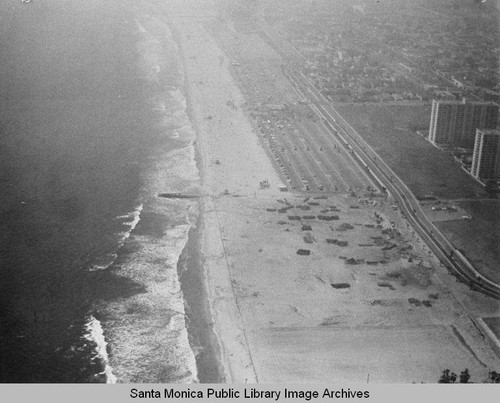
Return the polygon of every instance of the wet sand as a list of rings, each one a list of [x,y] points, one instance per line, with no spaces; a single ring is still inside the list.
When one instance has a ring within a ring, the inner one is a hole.
[[[443,370],[448,368],[456,372],[468,367],[476,381],[486,378],[488,369],[498,367],[499,361],[475,323],[477,317],[498,313],[498,302],[482,297],[455,282],[410,227],[397,209],[391,207],[392,199],[375,203],[359,196],[342,193],[331,194],[324,198],[306,200],[306,195],[279,192],[283,182],[275,170],[243,107],[245,100],[230,73],[232,59],[222,51],[209,31],[210,15],[193,15],[181,10],[174,21],[182,51],[188,94],[192,109],[192,119],[197,131],[198,165],[201,170],[205,198],[201,200],[201,232],[199,240],[209,305],[227,383],[283,382],[297,383],[331,381],[365,382],[368,375],[371,382],[387,383],[436,382]],[[320,221],[317,216],[334,205],[338,220],[332,222]],[[256,47],[253,53],[262,63],[271,50]],[[345,247],[330,244],[327,240],[335,237],[348,243]],[[298,256],[298,249],[309,249],[310,256]],[[282,214],[278,210],[284,206],[293,206]],[[312,230],[304,231],[304,223],[309,223]],[[261,187],[261,181],[268,181],[270,187]],[[230,37],[232,28],[228,25],[226,34]]]
[[[203,269],[204,265],[200,251],[200,227],[201,223],[199,220],[195,227],[190,229],[188,242],[179,260],[178,269],[181,286],[184,295],[187,327],[191,345],[199,346],[199,351],[195,351],[196,360],[198,372],[198,380],[202,383],[219,383],[225,381],[224,372],[219,359],[220,353],[213,329],[213,323],[207,302],[208,298],[205,285],[205,277]]]

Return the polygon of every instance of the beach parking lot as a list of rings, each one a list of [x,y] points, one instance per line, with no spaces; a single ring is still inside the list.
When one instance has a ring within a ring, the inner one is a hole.
[[[245,382],[326,381],[336,376],[344,380],[365,381],[368,375],[376,382],[431,382],[438,379],[443,369],[453,367],[456,372],[466,363],[482,377],[497,360],[472,323],[468,314],[448,287],[458,287],[468,296],[467,288],[456,284],[389,201],[344,189],[334,192],[294,190],[279,191],[287,182],[245,108],[254,99],[238,79],[257,67],[243,60],[233,60],[227,43],[222,44],[211,35],[211,22],[186,18],[177,27],[180,35],[192,109],[198,132],[197,144],[202,162],[204,187],[209,195],[203,202],[202,251],[211,310],[228,382]],[[223,27],[226,38],[238,38],[233,46],[245,42],[244,33],[229,25]],[[277,55],[266,49],[258,64],[264,65],[267,57],[271,57],[270,66],[276,65]],[[285,103],[287,92],[274,91],[273,103]],[[496,312],[496,304],[482,304],[482,311]],[[267,91],[256,82],[249,80],[259,94]],[[416,359],[406,367],[403,357]],[[338,169],[331,172],[349,181]],[[356,165],[347,164],[344,169],[357,170]],[[481,304],[473,297],[471,304]],[[260,72],[275,71],[270,67]]]

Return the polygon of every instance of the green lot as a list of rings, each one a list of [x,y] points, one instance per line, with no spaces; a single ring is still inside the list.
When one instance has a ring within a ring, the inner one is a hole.
[[[473,219],[436,222],[436,226],[441,230],[456,247],[462,249],[481,273],[495,281],[500,282],[500,273],[497,269],[500,265],[500,201],[487,198],[482,186],[469,176],[451,156],[435,147],[424,138],[411,130],[416,126],[423,129],[428,129],[431,109],[430,105],[410,106],[356,105],[348,104],[334,106],[343,116],[374,149],[400,178],[408,185],[416,197],[433,195],[441,199],[455,200],[457,204],[469,212]]]
[[[470,201],[459,201],[457,204],[467,210],[472,215],[473,219],[469,221],[463,220],[435,223],[444,235],[459,249],[463,249],[476,268],[487,277],[498,283],[500,282],[500,271],[498,270],[500,259],[500,200],[486,200],[474,201]]]
[[[475,181],[446,153],[436,148],[428,141],[410,129],[414,125],[423,128],[428,128],[431,109],[430,105],[414,106],[403,106],[355,105],[335,105],[335,107],[343,116],[374,149],[395,172],[409,187],[416,196],[434,195],[440,198],[451,199],[470,197],[483,194],[482,186]]]

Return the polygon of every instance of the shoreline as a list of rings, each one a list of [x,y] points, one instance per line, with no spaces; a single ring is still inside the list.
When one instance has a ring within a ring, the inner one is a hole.
[[[198,379],[200,383],[224,383],[226,378],[221,359],[221,351],[220,344],[214,330],[214,321],[208,295],[206,274],[202,250],[203,228],[203,217],[205,208],[203,198],[199,198],[198,203],[198,215],[195,223],[189,231],[188,240],[178,262],[179,279],[184,296],[187,321],[187,326],[189,341],[192,347],[202,346],[200,352],[195,351],[195,356],[198,373]],[[198,141],[200,137],[200,133],[192,103],[192,97],[185,60],[183,46],[179,33],[175,24],[167,16],[166,20],[174,41],[177,45],[182,74],[182,88],[186,102],[186,112],[197,137],[191,145],[194,149],[194,158],[200,179],[200,188],[203,188],[205,176],[204,162]]]
[[[180,256],[177,265],[181,287],[184,297],[185,314],[187,318],[186,323],[189,341],[195,356],[199,383],[224,383],[225,379],[220,359],[220,349],[215,335],[213,331],[213,322],[209,307],[203,261],[200,248],[202,214],[201,210],[196,223],[189,231],[188,240],[184,249]]]
[[[199,199],[199,216],[195,238],[190,239],[194,254],[199,253],[199,270],[204,276],[207,303],[205,312],[213,322],[213,341],[218,343],[220,368],[224,370],[226,383],[299,383],[334,379],[344,381],[366,379],[366,373],[376,383],[432,382],[438,379],[442,365],[457,368],[465,363],[478,375],[484,371],[482,363],[498,363],[470,322],[471,316],[449,290],[459,287],[441,271],[439,263],[388,200],[374,202],[363,197],[343,192],[318,197],[309,204],[307,194],[279,192],[283,181],[246,112],[244,91],[231,73],[233,41],[243,48],[244,64],[276,63],[276,55],[252,33],[227,31],[223,44],[206,27],[207,19],[185,15],[171,25],[181,52],[190,119],[197,135],[195,146],[204,197]],[[334,211],[338,221],[329,224],[318,219],[326,211]],[[302,220],[312,220],[305,230],[295,218],[300,215]],[[334,236],[342,240],[342,246],[333,246],[328,241]],[[289,97],[297,97],[284,82],[281,87]],[[310,249],[310,257],[298,256],[302,247]],[[292,207],[282,214],[283,202]],[[264,180],[269,181],[268,189],[261,186]],[[334,286],[349,285],[340,291]],[[305,207],[312,215],[303,216]],[[471,347],[464,350],[464,342]]]
[[[200,128],[201,119],[200,112],[193,104],[195,100],[191,86],[183,43],[180,32],[171,20],[167,19],[170,28],[174,39],[178,45],[184,79],[183,86],[187,103],[187,111],[192,125],[197,135],[194,145],[195,149],[195,159],[200,175],[202,190],[210,196],[198,200],[199,212],[196,231],[189,240],[191,246],[198,245],[198,250],[190,249],[194,256],[198,254],[199,270],[199,276],[204,278],[205,302],[204,313],[209,316],[206,321],[213,321],[213,329],[208,338],[212,344],[212,351],[218,351],[218,357],[212,356],[218,366],[221,381],[228,383],[256,382],[257,378],[253,366],[248,346],[240,339],[246,339],[235,295],[232,289],[232,281],[229,267],[223,268],[228,262],[223,263],[216,257],[214,263],[214,257],[210,254],[225,256],[224,245],[220,243],[222,234],[215,205],[216,194],[226,193],[227,189],[221,192],[226,183],[214,183],[214,176],[209,173],[206,167],[210,147],[200,145],[208,140],[207,131]],[[201,381],[206,374],[203,367],[205,363],[198,362]],[[235,85],[231,77],[231,85]]]

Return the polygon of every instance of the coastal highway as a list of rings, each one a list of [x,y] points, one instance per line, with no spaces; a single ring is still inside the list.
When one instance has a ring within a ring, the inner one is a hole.
[[[304,98],[310,102],[312,108],[334,132],[348,142],[353,152],[389,192],[392,193],[402,212],[416,231],[432,250],[444,265],[462,282],[468,284],[470,288],[496,299],[500,299],[500,286],[491,281],[477,272],[470,262],[448,241],[427,217],[414,195],[404,183],[350,125],[343,118],[304,75],[292,69],[284,67],[283,71],[284,75]]]

